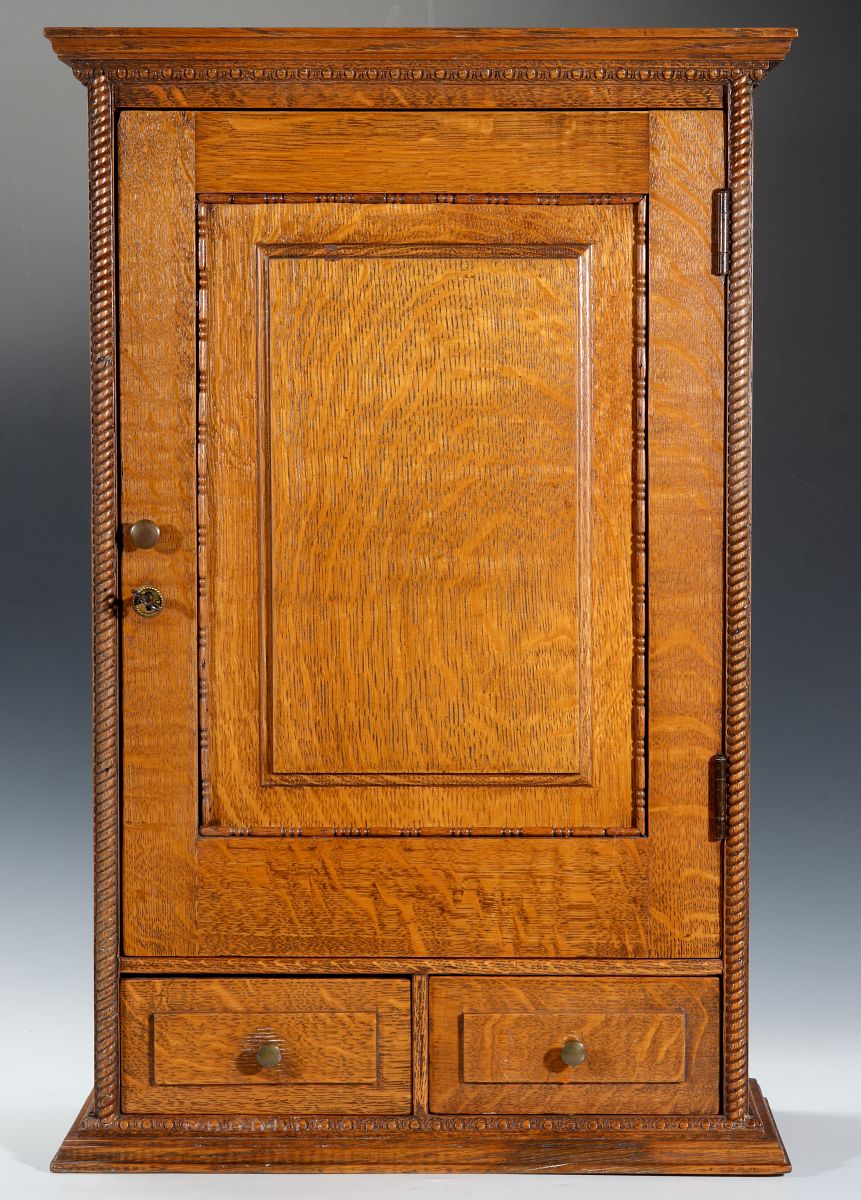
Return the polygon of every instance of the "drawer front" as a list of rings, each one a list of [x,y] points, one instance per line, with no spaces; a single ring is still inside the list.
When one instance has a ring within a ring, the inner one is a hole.
[[[410,988],[408,980],[260,979],[128,979],[121,983],[122,1061],[122,1105],[126,1112],[248,1113],[409,1112],[411,1105],[411,1055]]]
[[[436,978],[430,982],[430,1098],[432,1111],[471,1113],[657,1113],[712,1114],[719,1110],[719,981],[714,978],[635,978],[594,980],[579,978]]]

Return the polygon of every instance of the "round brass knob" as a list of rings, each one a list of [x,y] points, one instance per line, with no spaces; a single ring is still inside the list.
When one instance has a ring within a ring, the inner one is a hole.
[[[277,1043],[269,1041],[261,1044],[258,1048],[256,1054],[256,1061],[261,1067],[268,1068],[273,1068],[278,1066],[282,1059],[282,1053],[281,1049]]]
[[[164,606],[164,598],[161,592],[154,585],[144,585],[132,590],[132,606],[137,614],[146,618],[156,617],[162,610]]]
[[[161,533],[159,526],[153,521],[148,519],[141,519],[132,524],[129,530],[129,537],[134,546],[139,549],[150,549],[157,545],[160,539]]]
[[[569,1038],[564,1043],[561,1049],[561,1058],[568,1066],[577,1066],[583,1063],[586,1057],[586,1048],[583,1042],[576,1038]]]

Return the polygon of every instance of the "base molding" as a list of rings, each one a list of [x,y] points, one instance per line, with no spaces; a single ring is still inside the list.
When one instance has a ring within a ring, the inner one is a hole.
[[[791,1166],[768,1104],[755,1080],[749,1082],[749,1119],[740,1123],[702,1125],[693,1117],[687,1130],[668,1119],[673,1128],[663,1128],[651,1118],[648,1128],[611,1129],[598,1118],[571,1132],[544,1131],[538,1118],[533,1130],[436,1131],[428,1128],[363,1131],[360,1121],[349,1134],[261,1132],[188,1132],[164,1127],[121,1129],[118,1124],[98,1124],[92,1120],[90,1097],[50,1166],[56,1172],[374,1172],[399,1171],[660,1174],[772,1175],[787,1173]]]

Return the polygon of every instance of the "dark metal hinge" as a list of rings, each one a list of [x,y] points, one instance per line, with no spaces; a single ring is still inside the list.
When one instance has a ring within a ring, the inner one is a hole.
[[[727,834],[727,804],[729,760],[725,754],[719,753],[710,758],[709,769],[709,781],[711,802],[713,833],[715,840],[724,841]]]
[[[724,276],[728,274],[730,269],[730,192],[728,188],[714,190],[713,195],[712,230],[713,251],[712,274],[719,276]]]

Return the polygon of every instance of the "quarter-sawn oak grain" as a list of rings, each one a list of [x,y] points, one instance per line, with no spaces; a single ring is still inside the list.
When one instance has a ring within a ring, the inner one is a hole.
[[[488,1013],[462,1012],[463,1063],[462,1068],[464,1084],[538,1083],[577,1087],[587,1083],[632,1083],[679,1082],[684,1078],[685,1056],[685,1015],[680,1012],[614,1012],[564,1009],[549,1013]],[[561,1052],[565,1043],[574,1037],[586,1046],[586,1060],[575,1067],[565,1064]]]
[[[196,188],[198,192],[304,191],[311,193],[350,193],[367,191],[510,192],[624,193],[645,191],[648,186],[648,116],[645,112],[547,113],[334,113],[244,113],[200,112],[197,118]]]
[[[123,530],[142,517],[155,520],[163,532],[156,548],[140,552],[124,536],[121,569],[123,772],[123,926],[126,947],[134,947],[139,936],[168,954],[195,953],[195,821],[188,821],[198,803],[195,394],[195,216],[193,191],[194,117],[178,113],[122,113],[118,126],[118,250],[120,282],[119,380],[121,397],[120,446],[123,465],[121,503]],[[132,588],[154,583],[165,596],[165,609],[155,620],[141,620],[130,606]]]

